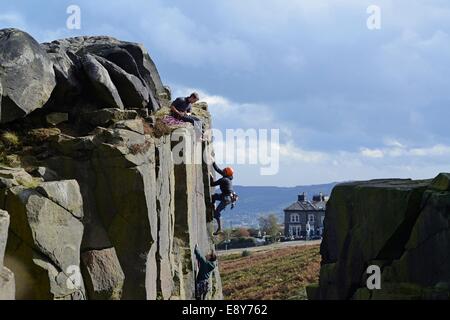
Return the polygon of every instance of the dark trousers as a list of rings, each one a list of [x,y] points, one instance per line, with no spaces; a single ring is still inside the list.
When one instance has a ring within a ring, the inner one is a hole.
[[[221,213],[232,201],[230,196],[216,193],[212,197],[213,204],[214,203],[217,201],[221,201],[220,202],[216,209],[215,208],[214,217],[216,219],[220,219],[221,215]]]
[[[209,290],[209,282],[208,280],[198,281],[197,279],[196,284],[196,290],[195,294],[196,296],[196,300],[205,300]]]

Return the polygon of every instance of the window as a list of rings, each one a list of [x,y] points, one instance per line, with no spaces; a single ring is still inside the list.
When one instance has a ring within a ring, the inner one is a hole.
[[[299,214],[292,214],[291,217],[291,222],[295,223],[296,222],[300,222],[300,218]]]
[[[309,214],[308,216],[308,220],[310,223],[314,223],[315,221],[315,215],[313,214]]]
[[[290,235],[293,237],[300,237],[301,235],[301,226],[291,226],[290,229]]]

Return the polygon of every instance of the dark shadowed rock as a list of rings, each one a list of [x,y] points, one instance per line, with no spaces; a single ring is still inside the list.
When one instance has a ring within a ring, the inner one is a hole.
[[[319,287],[311,291],[311,298],[324,299],[448,299],[450,290],[442,290],[441,285],[450,283],[450,230],[449,225],[450,193],[448,189],[448,174],[441,174],[436,179],[419,181],[407,180],[379,180],[341,184],[334,188],[327,206],[324,236],[321,246],[322,262]],[[366,285],[367,274],[366,270],[369,265],[378,265],[381,269],[381,290],[367,290]]]
[[[133,107],[134,108],[146,107],[149,102],[149,92],[140,79],[134,75],[128,73],[118,66],[111,62],[101,57],[97,57],[97,59],[108,71],[119,92],[121,98],[127,108]]]
[[[430,186],[432,189],[440,191],[450,191],[450,173],[441,173],[433,180]]]
[[[0,119],[2,123],[9,122],[25,116],[34,110],[42,107],[49,99],[56,84],[55,75],[53,68],[53,64],[45,51],[33,38],[26,33],[16,29],[4,29],[0,31],[0,74],[2,93]]]
[[[59,41],[55,41],[51,43],[46,43],[41,45],[48,54],[54,65],[54,70],[56,78],[56,86],[52,95],[52,103],[56,105],[58,111],[70,111],[72,104],[80,99],[83,89],[83,85],[86,81],[84,74],[82,71],[82,65],[79,57],[62,43]]]
[[[33,171],[33,175],[41,178],[45,181],[53,181],[58,180],[58,177],[56,173],[52,170],[48,168],[44,167],[38,167]]]
[[[117,88],[125,95],[130,95],[129,87],[134,91],[133,87],[138,89],[138,94],[143,96],[145,99],[139,101],[140,103],[147,102],[145,107],[155,111],[159,109],[161,104],[159,100],[160,94],[165,92],[165,90],[155,65],[145,49],[142,45],[134,43],[122,41],[109,37],[98,36],[96,37],[78,37],[59,40],[43,44],[44,47],[51,56],[55,64],[55,70],[57,75],[58,83],[55,95],[55,100],[62,104],[70,97],[76,96],[87,89],[83,83],[84,77],[80,61],[86,54],[93,54],[101,57],[118,67],[125,72],[126,77],[125,88],[121,88],[124,74],[120,71],[120,73],[113,81]],[[138,78],[148,93],[148,98],[145,92],[135,80]],[[132,75],[131,80],[128,75]],[[130,102],[134,103],[133,98]],[[139,107],[139,104],[133,107]],[[107,107],[104,105],[98,107]]]
[[[137,118],[138,114],[135,110],[124,110],[118,109],[111,108],[107,109],[103,109],[96,111],[83,114],[82,117],[85,122],[90,124],[93,126],[107,126],[111,124],[119,121],[128,120],[132,120]]]
[[[93,93],[97,99],[101,102],[105,104],[105,107],[124,109],[124,106],[116,87],[112,81],[107,70],[98,62],[94,56],[88,54],[82,58],[83,67],[92,85]]]
[[[46,116],[46,121],[49,125],[56,126],[61,123],[66,122],[69,120],[68,114],[67,113],[53,112],[55,113],[51,113]]]

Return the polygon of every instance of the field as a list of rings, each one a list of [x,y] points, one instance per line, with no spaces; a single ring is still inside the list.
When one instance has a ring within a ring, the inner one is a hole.
[[[242,257],[242,253],[237,253],[220,256],[220,269],[223,286],[224,299],[229,300],[302,300],[307,299],[305,287],[310,284],[318,282],[320,263],[319,245],[285,247],[273,250],[252,252],[250,256]]]

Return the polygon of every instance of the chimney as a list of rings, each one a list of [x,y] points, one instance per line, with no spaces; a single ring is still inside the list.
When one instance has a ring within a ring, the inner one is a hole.
[[[306,200],[306,193],[304,192],[298,196],[298,201],[301,202],[305,202]]]

